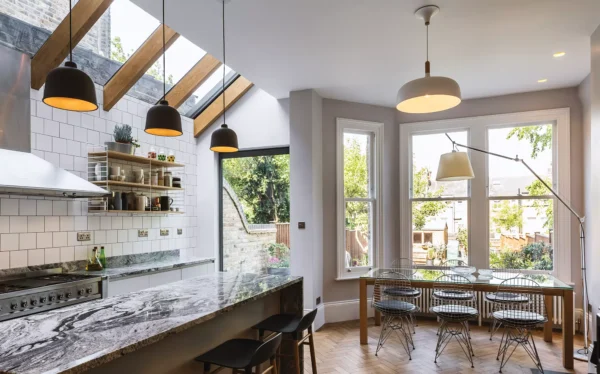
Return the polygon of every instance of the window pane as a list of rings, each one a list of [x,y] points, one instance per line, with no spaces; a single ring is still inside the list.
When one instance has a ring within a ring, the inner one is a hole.
[[[222,90],[223,69],[225,69],[226,78],[225,79],[226,83],[236,75],[236,72],[231,69],[230,67],[221,65],[220,67],[213,72],[178,110],[183,115],[191,117],[203,106],[214,97],[219,95]]]
[[[413,260],[418,265],[438,265],[447,260],[458,259],[468,263],[468,203],[465,199],[460,201],[412,201],[413,242],[412,244]]]
[[[347,198],[366,198],[370,197],[370,158],[371,148],[370,144],[371,134],[346,133],[346,131],[343,136],[344,168],[344,196]]]
[[[167,91],[175,85],[202,57],[206,52],[182,36],[180,36],[166,51],[165,60],[166,58],[166,89]],[[144,78],[155,81],[158,90],[148,90],[146,93],[146,101],[154,104],[162,98],[163,94],[163,89],[162,85],[163,79],[163,58],[162,54],[159,58],[145,73]],[[140,87],[133,86],[129,91],[139,91]]]
[[[527,200],[502,200],[490,201],[490,268],[510,268],[544,270],[553,270],[553,199],[529,199]]]
[[[372,202],[353,202],[346,202],[345,217],[346,228],[345,232],[346,264],[347,268],[362,266],[372,266],[372,260],[373,247],[372,238]]]
[[[14,45],[18,49],[32,55],[36,53],[41,46],[69,13],[69,0],[64,0],[44,1],[0,0],[0,13],[9,16],[1,18],[2,23],[6,25],[6,30],[3,31],[3,42]]]
[[[551,187],[552,183],[552,138],[553,124],[548,124],[492,129],[488,130],[488,147],[490,151],[512,157],[517,156],[524,159]],[[518,164],[513,161],[491,156],[488,156],[489,174],[489,196],[528,196],[550,195],[547,190],[525,166]]]
[[[413,179],[412,194],[412,198],[451,197],[468,197],[468,181],[436,182],[436,177],[439,161],[441,155],[452,151],[452,144],[443,132],[440,134],[414,135],[412,138],[412,150],[413,154],[412,171],[412,181]],[[468,141],[468,133],[465,131],[448,133],[456,142],[467,145]]]

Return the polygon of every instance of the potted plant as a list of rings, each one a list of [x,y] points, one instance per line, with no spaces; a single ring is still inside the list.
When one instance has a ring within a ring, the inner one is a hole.
[[[267,272],[268,274],[279,275],[289,275],[290,273],[289,264],[290,266],[290,250],[285,244],[279,243],[271,243],[267,248],[268,253]]]
[[[133,139],[132,134],[132,130],[131,126],[127,125],[116,125],[113,132],[114,142],[105,142],[106,147],[107,145],[107,150],[111,151],[115,151],[119,152],[133,155],[136,149],[139,145],[136,140]]]

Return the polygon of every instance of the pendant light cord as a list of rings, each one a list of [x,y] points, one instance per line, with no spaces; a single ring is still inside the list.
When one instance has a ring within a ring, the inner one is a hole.
[[[226,111],[225,106],[226,108],[225,93],[226,93],[225,86],[225,82],[226,60],[226,48],[225,43],[226,45],[225,30],[225,0],[222,0],[222,25],[223,47],[223,65],[222,88],[222,93],[223,115],[223,123],[226,124]]]
[[[69,8],[70,6],[69,15],[69,58],[72,63],[72,0],[69,0]]]
[[[166,44],[165,31],[166,26],[165,23],[165,0],[163,0],[162,5],[163,5],[162,9],[163,13],[162,27],[163,45],[163,96],[162,100],[164,101],[166,97],[166,58],[165,54],[166,49],[165,44]]]
[[[430,23],[427,19],[425,23],[426,29],[426,57],[425,70],[426,76],[429,76],[430,72],[430,67],[429,56],[428,51],[429,53],[429,23]]]

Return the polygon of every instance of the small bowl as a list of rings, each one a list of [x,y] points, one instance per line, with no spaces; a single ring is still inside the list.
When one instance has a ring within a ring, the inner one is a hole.
[[[472,266],[458,266],[453,268],[452,267],[452,271],[460,275],[468,275],[473,274],[476,270],[476,268]]]
[[[480,276],[488,277],[492,277],[493,271],[492,269],[479,269],[478,272]]]
[[[118,180],[122,182],[125,181],[126,177],[125,175],[120,175]]]
[[[111,175],[109,176],[110,180],[115,181],[119,180],[119,176],[117,175]]]

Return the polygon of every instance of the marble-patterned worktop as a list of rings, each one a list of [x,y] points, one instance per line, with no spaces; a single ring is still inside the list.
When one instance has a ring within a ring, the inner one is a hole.
[[[273,293],[302,281],[302,277],[227,273],[214,273],[128,294],[90,302],[25,317],[0,323],[0,373],[78,373],[97,366],[160,340],[171,334],[185,330],[217,316],[233,308]]]
[[[113,279],[133,276],[160,271],[174,270],[180,268],[188,267],[205,263],[214,262],[214,258],[209,258],[191,257],[187,258],[183,257],[169,257],[165,258],[156,259],[141,263],[111,265],[100,271],[88,271],[82,270],[71,272],[74,273],[100,276],[106,279]]]

